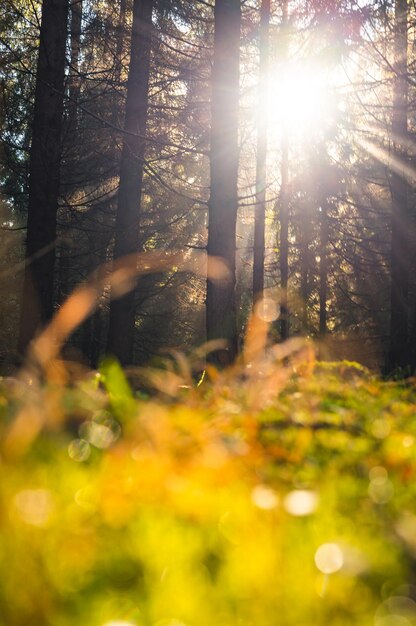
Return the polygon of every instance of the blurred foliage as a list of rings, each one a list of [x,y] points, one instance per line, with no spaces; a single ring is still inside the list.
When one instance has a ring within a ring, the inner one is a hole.
[[[1,381],[0,576],[0,626],[44,625],[49,626],[195,626],[346,625],[407,626],[416,624],[416,391],[413,383],[381,382],[355,364],[294,363],[274,365],[280,376],[268,387],[257,365],[254,377],[247,362],[237,370],[221,373],[209,369],[202,385],[182,384],[169,394],[133,392],[119,367],[107,362],[101,372],[74,376],[65,386],[52,381],[43,385],[27,374]],[[160,385],[171,374],[180,379],[181,363],[161,373]]]

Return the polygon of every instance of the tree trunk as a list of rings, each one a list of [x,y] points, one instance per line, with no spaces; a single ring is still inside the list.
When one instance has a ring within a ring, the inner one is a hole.
[[[303,217],[301,225],[300,267],[300,284],[301,306],[301,317],[302,333],[307,334],[309,330],[309,300],[311,288],[310,289],[311,267],[311,223],[312,219],[310,203],[311,199],[309,199],[308,203],[304,208]]]
[[[70,4],[70,47],[69,70],[67,81],[67,92],[68,96],[67,113],[64,125],[63,144],[66,148],[61,162],[61,169],[62,183],[68,190],[68,179],[71,180],[72,169],[71,164],[71,156],[76,159],[78,140],[77,131],[79,111],[78,104],[81,85],[80,74],[82,15],[83,0],[74,0]],[[59,307],[70,293],[74,286],[71,282],[71,272],[73,249],[67,242],[71,232],[71,227],[74,220],[74,212],[68,209],[59,212],[58,219],[57,242],[55,268],[55,302]],[[65,164],[65,152],[67,157],[71,155]]]
[[[65,68],[65,53],[67,33],[68,0],[43,0],[39,52],[36,79],[32,142],[30,154],[28,213],[26,251],[27,266],[25,270],[19,334],[19,353],[24,353],[39,327],[52,317],[54,306],[54,279],[56,224],[60,178],[61,136],[63,121],[63,99]]]
[[[74,0],[71,4],[71,16],[70,33],[71,37],[70,60],[69,91],[69,112],[68,117],[69,123],[68,125],[71,132],[76,130],[78,106],[78,101],[80,89],[79,67],[81,46],[82,20],[83,0]]]
[[[289,268],[288,264],[289,246],[289,200],[288,193],[289,171],[289,143],[287,133],[285,126],[285,120],[282,120],[281,164],[281,184],[279,202],[279,220],[280,224],[279,241],[279,257],[280,279],[281,294],[280,299],[280,335],[282,340],[286,340],[289,336],[288,286]],[[282,40],[281,57],[283,62],[286,60],[288,51],[287,33],[286,32],[288,20],[288,0],[283,0],[283,11],[281,28],[282,30]]]
[[[288,188],[289,166],[289,150],[287,132],[283,130],[284,135],[282,138],[281,173],[281,184],[279,200],[279,219],[280,223],[279,244],[279,252],[280,286],[281,290],[280,301],[280,335],[282,340],[286,340],[289,336],[288,286],[289,267],[288,264],[289,242],[289,207]]]
[[[408,367],[411,362],[408,327],[409,323],[409,266],[410,246],[409,242],[410,224],[408,201],[408,185],[404,174],[395,169],[391,174],[392,214],[391,267],[391,299],[390,342],[388,362],[389,372],[399,367],[404,368]],[[407,159],[408,95],[407,69],[408,23],[408,7],[407,0],[395,0],[394,52],[394,69],[392,126],[393,154],[397,161],[405,163]]]
[[[264,287],[265,234],[266,183],[267,139],[268,126],[267,103],[267,93],[269,58],[270,0],[262,0],[261,11],[260,36],[260,57],[259,80],[259,110],[257,144],[256,175],[256,197],[254,231],[253,258],[253,302],[262,298]]]
[[[224,364],[232,362],[237,352],[237,334],[235,288],[236,223],[238,204],[238,193],[237,189],[239,149],[238,143],[239,74],[241,12],[240,0],[215,0],[215,24],[214,57],[212,76],[212,103],[210,167],[211,177],[211,190],[208,217],[209,226],[207,251],[210,256],[222,257],[229,269],[229,278],[220,284],[207,280],[206,314],[207,340],[222,339],[227,340],[227,347],[219,359]]]
[[[320,336],[325,336],[327,332],[327,304],[328,282],[328,231],[328,208],[326,200],[323,200],[321,207],[320,220],[320,245],[319,280],[319,332]]]
[[[152,18],[153,0],[134,0],[131,51],[126,102],[125,131],[120,168],[120,176],[115,231],[114,260],[139,251],[139,222],[146,141],[145,137],[148,109],[148,96],[152,27]],[[109,334],[107,347],[109,352],[118,358],[123,365],[132,363],[133,354],[135,319],[135,292],[133,291],[118,300],[112,300],[110,307]]]

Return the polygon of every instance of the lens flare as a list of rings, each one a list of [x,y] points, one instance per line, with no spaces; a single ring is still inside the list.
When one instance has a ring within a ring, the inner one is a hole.
[[[315,564],[320,571],[325,574],[332,574],[340,570],[344,563],[344,557],[341,549],[336,543],[327,543],[321,545],[315,553]]]

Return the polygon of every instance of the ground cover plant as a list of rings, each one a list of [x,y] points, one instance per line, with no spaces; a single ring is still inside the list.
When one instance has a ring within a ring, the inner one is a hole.
[[[239,367],[220,373],[209,367],[201,384],[193,382],[190,362],[177,355],[165,369],[146,372],[148,393],[134,392],[118,365],[107,361],[99,372],[89,373],[62,384],[58,376],[40,384],[33,373],[22,373],[21,378],[1,380],[0,593],[0,625],[100,626],[317,625],[409,626],[416,623],[416,488],[414,479],[416,467],[416,392],[413,382],[382,382],[354,363],[316,363],[308,345],[292,343],[258,362],[253,351]]]

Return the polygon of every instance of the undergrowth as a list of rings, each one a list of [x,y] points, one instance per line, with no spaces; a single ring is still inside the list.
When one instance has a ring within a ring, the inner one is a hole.
[[[308,346],[297,342],[260,358],[253,340],[241,365],[221,373],[209,367],[201,384],[195,383],[190,362],[177,354],[163,370],[126,373],[108,360],[100,371],[67,376],[57,360],[42,383],[33,369],[1,382],[0,577],[0,625],[5,626],[281,626],[344,625],[408,626],[416,623],[416,417],[414,384],[379,381],[358,365],[348,363],[316,364]]]

